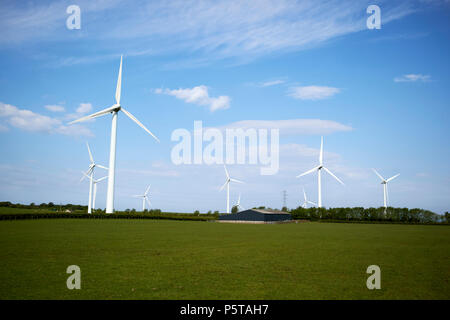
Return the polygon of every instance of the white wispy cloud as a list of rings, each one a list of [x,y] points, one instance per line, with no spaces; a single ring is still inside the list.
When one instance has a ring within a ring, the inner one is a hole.
[[[63,125],[61,120],[36,113],[32,111],[18,108],[18,107],[0,102],[0,118],[5,118],[7,123],[13,127],[26,131],[33,132],[39,132],[52,133],[75,136],[93,136],[92,132],[88,129],[80,125],[68,126]]]
[[[281,84],[285,83],[285,80],[278,79],[276,80],[268,81],[260,83],[259,86],[262,87],[267,87]]]
[[[65,112],[65,108],[63,106],[57,105],[47,105],[45,106],[44,107],[44,108],[50,111],[55,112]]]
[[[319,148],[315,148],[308,146],[304,144],[292,143],[280,144],[280,153],[286,158],[291,158],[294,162],[294,163],[298,165],[297,162],[299,158],[304,157],[308,157],[319,158],[320,150]],[[331,152],[325,151],[325,155],[327,159],[331,159],[335,160],[340,158],[340,155]]]
[[[407,74],[402,76],[394,78],[394,82],[427,82],[431,80],[431,76],[430,75],[416,74]]]
[[[138,53],[147,54],[183,53],[183,59],[213,60],[245,57],[246,61],[276,52],[301,50],[322,44],[334,38],[364,30],[366,30],[366,9],[371,0],[353,1],[329,1],[325,0],[305,1],[283,0],[219,0],[215,1],[191,0],[158,1],[140,2],[131,7],[127,1],[78,0],[82,15],[81,29],[75,32],[65,29],[65,9],[71,3],[66,1],[46,3],[42,1],[22,3],[4,1],[0,3],[0,28],[3,32],[0,43],[8,45],[39,43],[43,41],[78,41],[83,40],[94,41],[98,44],[94,50],[88,48],[77,57],[59,57],[68,65],[90,61],[96,61],[96,56],[108,58],[117,53],[118,48],[110,45],[113,41],[120,40],[121,46]],[[417,7],[416,2],[403,0],[395,1],[384,0],[377,3],[383,10],[383,25],[412,13]],[[96,32],[86,32],[85,21],[89,21],[89,28]]]
[[[211,112],[221,109],[226,109],[230,107],[230,103],[231,99],[228,96],[210,97],[208,89],[205,85],[201,85],[192,88],[169,89],[164,90],[159,88],[154,90],[155,93],[160,94],[164,94],[173,96],[188,103],[195,104],[201,106],[205,106],[209,108]]]
[[[164,169],[165,170],[160,169],[150,170],[141,169],[143,170],[137,169],[120,169],[119,172],[129,175],[131,174],[135,176],[139,177],[142,179],[143,176],[149,176],[154,177],[152,176],[165,177],[176,177],[180,175],[178,171],[174,169],[170,170]]]
[[[221,127],[221,129],[228,129],[226,128],[234,129],[241,128],[245,130],[250,128],[259,129],[263,128],[270,129],[279,129],[281,134],[290,134],[294,135],[299,134],[330,134],[336,132],[349,131],[353,130],[353,128],[335,121],[330,120],[312,119],[289,119],[287,120],[246,120],[234,122]]]
[[[92,109],[92,104],[90,103],[80,103],[79,107],[76,110],[77,113],[82,114],[90,112]]]
[[[305,100],[319,100],[328,98],[340,92],[339,88],[324,86],[317,86],[311,85],[313,86],[305,86],[291,87],[289,90],[288,95],[296,99]]]
[[[65,115],[64,119],[67,120],[72,120],[80,118],[80,117],[89,112],[92,111],[93,108],[91,103],[80,103],[78,107],[76,109],[74,113],[70,113]],[[92,120],[87,120],[90,121],[94,121]]]

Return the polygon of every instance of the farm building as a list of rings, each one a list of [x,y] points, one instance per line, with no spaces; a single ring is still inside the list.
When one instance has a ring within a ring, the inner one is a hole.
[[[227,214],[219,216],[219,222],[238,223],[275,223],[292,220],[291,214],[285,212],[279,211],[260,209],[250,209],[231,214]]]

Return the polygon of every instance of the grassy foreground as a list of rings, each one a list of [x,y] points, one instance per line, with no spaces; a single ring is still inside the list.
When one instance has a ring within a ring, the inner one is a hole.
[[[0,299],[450,299],[450,228],[445,226],[310,223],[267,225],[224,224],[208,222],[166,221],[158,220],[49,220],[0,221]],[[366,268],[373,263],[381,267],[381,290],[367,290],[366,285]],[[81,267],[81,290],[67,290],[66,285],[66,267],[73,264]]]

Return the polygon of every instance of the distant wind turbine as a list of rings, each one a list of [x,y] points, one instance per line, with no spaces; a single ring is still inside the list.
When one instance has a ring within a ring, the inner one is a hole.
[[[225,213],[230,213],[229,197],[230,187],[230,182],[245,183],[236,179],[231,178],[225,165],[224,166],[224,167],[226,175],[226,180],[224,184],[224,185],[221,186],[220,191],[222,191],[226,185],[227,189],[227,212]]]
[[[323,165],[323,137],[321,137],[321,145],[319,159],[319,165],[310,170],[307,171],[297,176],[297,178],[311,173],[317,170],[318,178],[318,208],[322,207],[322,203],[321,184],[321,170],[323,169],[328,173],[340,183],[343,185],[345,184],[338,178],[328,169]]]
[[[380,178],[382,182],[380,183],[383,185],[384,195],[384,207],[386,210],[388,203],[388,191],[387,184],[394,179],[400,175],[401,174],[397,174],[387,179],[385,179],[374,169],[372,169],[376,175]]]
[[[132,197],[142,198],[142,211],[145,211],[145,203],[147,202],[150,208],[151,204],[148,198],[149,188],[150,190],[150,185],[149,185],[146,190],[144,194],[142,195],[135,195]]]
[[[94,180],[93,179],[94,169],[97,167],[102,168],[108,170],[108,168],[104,167],[104,166],[96,164],[94,160],[88,143],[86,142],[87,147],[90,159],[90,164],[88,170],[85,172],[83,172],[83,175],[80,181],[81,183],[85,177],[89,178],[90,181],[89,194],[88,213],[92,213],[92,197]]]
[[[308,203],[313,205],[316,206],[317,206],[317,204],[311,201],[307,200],[307,198],[306,193],[304,187],[303,189],[304,201],[302,205],[303,208],[307,208]]]
[[[137,119],[120,105],[121,91],[122,65],[122,55],[121,57],[115,97],[116,103],[110,107],[68,123],[71,124],[88,120],[112,113],[112,123],[111,132],[110,151],[109,168],[108,185],[107,194],[106,213],[114,213],[114,194],[115,172],[116,148],[117,124],[118,112],[121,111],[133,121],[142,128],[159,142],[158,138],[151,132]]]
[[[241,195],[240,193],[238,199],[238,200],[235,206],[238,210],[239,211],[245,210],[246,209],[242,207],[240,203]]]
[[[83,172],[84,175],[89,179],[90,179],[93,185],[93,191],[92,206],[91,204],[92,211],[95,210],[96,197],[97,189],[97,183],[99,183],[109,177],[107,176],[106,176],[96,180],[96,178],[95,180],[91,174],[91,176],[85,175],[87,174]]]

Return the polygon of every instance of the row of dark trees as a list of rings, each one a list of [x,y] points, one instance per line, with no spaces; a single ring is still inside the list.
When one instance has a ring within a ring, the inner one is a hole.
[[[54,204],[53,202],[37,204],[33,203],[28,204],[12,203],[7,201],[5,202],[0,202],[0,207],[14,208],[25,209],[36,209],[52,211],[63,211],[68,210],[72,212],[78,211],[82,211],[87,212],[88,206],[79,205],[71,204]],[[142,212],[143,211],[136,211],[136,209],[127,209],[123,211],[116,211],[116,213],[127,213],[134,214],[138,213],[151,214],[156,214],[158,215],[162,213],[160,209],[146,209]],[[219,214],[219,211],[214,211],[214,214],[211,210],[202,215],[215,216]],[[93,213],[100,214],[105,213],[105,209],[98,208],[93,210]],[[195,210],[193,215],[200,215],[199,210]]]
[[[79,211],[83,210],[87,211],[88,206],[79,205],[73,204],[54,204],[53,202],[37,204],[33,203],[28,204],[12,203],[8,201],[6,202],[0,202],[0,207],[16,208],[25,209],[39,209],[53,211],[62,211],[66,210],[75,211]]]
[[[450,215],[447,211],[445,215],[439,215],[428,210],[415,208],[413,209],[388,207],[386,210],[384,207],[376,208],[365,208],[361,207],[345,208],[308,208],[298,207],[298,208],[287,211],[291,213],[293,219],[301,219],[320,220],[318,219],[333,220],[362,221],[381,221],[392,222],[415,223],[450,223]]]

